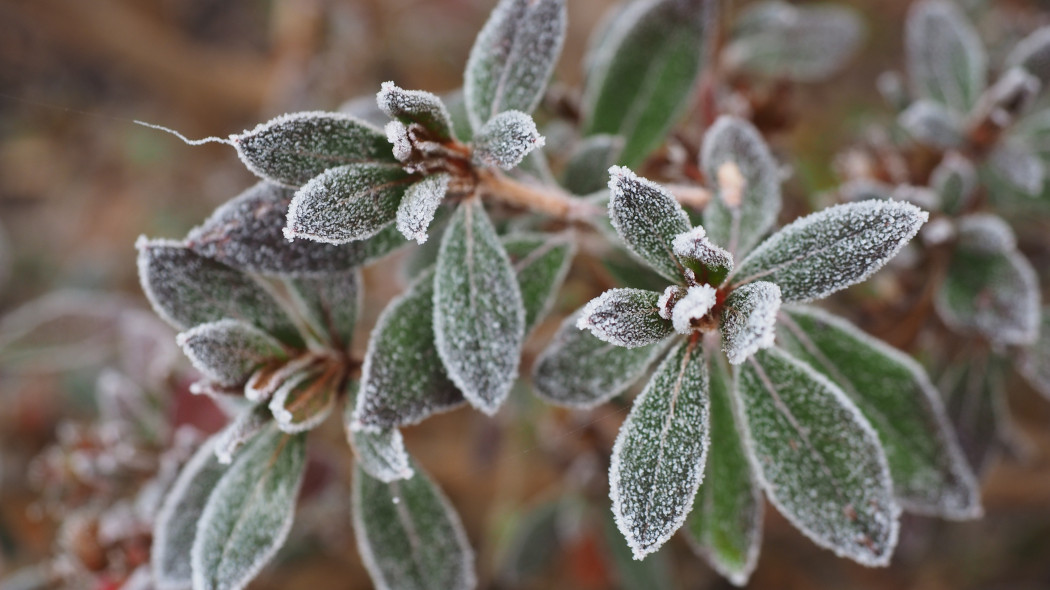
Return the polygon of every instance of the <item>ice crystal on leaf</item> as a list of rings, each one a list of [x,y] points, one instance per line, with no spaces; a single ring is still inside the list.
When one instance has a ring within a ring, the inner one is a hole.
[[[672,243],[673,252],[682,264],[696,273],[697,281],[718,286],[733,269],[734,261],[730,253],[712,243],[702,226],[696,226],[691,230],[675,237]]]
[[[907,67],[912,89],[921,97],[939,102],[959,113],[968,113],[986,86],[987,58],[983,45],[977,33],[958,7],[949,0],[924,0],[913,5],[907,18],[905,36]]]
[[[698,322],[708,315],[717,302],[717,294],[715,289],[707,284],[690,286],[683,297],[675,303],[671,316],[672,324],[675,331],[681,334],[690,334],[696,329]]]
[[[319,367],[309,367],[287,379],[274,393],[270,399],[269,406],[278,427],[284,432],[293,433],[303,432],[319,425],[332,411],[341,374],[330,365],[323,364]]]
[[[658,184],[640,177],[625,167],[611,167],[609,185],[611,192],[609,207],[609,217],[614,228],[630,249],[665,277],[676,283],[681,281],[683,269],[672,250],[671,245],[677,236],[690,230],[691,226],[687,215],[672,195]]]
[[[355,404],[347,402],[344,412],[344,424],[348,440],[360,467],[372,477],[384,482],[388,482],[412,477],[414,473],[410,465],[410,459],[405,449],[403,439],[399,430],[395,428],[388,428],[377,430],[354,429],[354,412]],[[350,384],[349,389],[351,402],[357,394],[357,384]]]
[[[657,306],[661,294],[640,289],[630,289],[622,288],[609,290],[589,302],[584,308],[576,324],[579,329],[588,330],[597,338],[615,345],[630,348],[645,346],[659,341],[670,335],[673,331],[672,323],[661,317]]]
[[[408,91],[397,86],[392,82],[384,82],[377,96],[377,104],[384,113],[406,125],[415,124],[420,125],[432,134],[437,141],[449,141],[454,139],[451,116],[444,104],[438,96],[426,91]]]
[[[760,349],[772,347],[775,336],[775,324],[781,301],[781,291],[777,285],[764,281],[758,281],[741,286],[733,291],[727,298],[721,315],[720,329],[722,334],[723,348],[731,365],[739,365]]]
[[[215,456],[222,465],[229,465],[238,449],[251,440],[268,426],[272,424],[272,413],[266,403],[259,403],[244,409],[221,431],[214,436],[214,448]]]
[[[545,144],[545,139],[539,132],[535,123],[529,115],[519,111],[505,111],[496,115],[475,132],[473,144],[473,160],[476,165],[493,167],[509,170],[517,166],[529,153]]]
[[[411,185],[407,190],[398,208],[396,221],[398,230],[408,239],[413,239],[420,244],[425,243],[428,237],[427,231],[434,218],[438,208],[444,199],[451,179],[450,175],[446,173],[438,173],[427,177]]]
[[[177,342],[191,362],[206,378],[222,386],[230,387],[243,384],[257,368],[276,359],[281,359],[287,356],[285,348],[271,336],[249,324],[236,320],[226,319],[197,326],[178,335]]]

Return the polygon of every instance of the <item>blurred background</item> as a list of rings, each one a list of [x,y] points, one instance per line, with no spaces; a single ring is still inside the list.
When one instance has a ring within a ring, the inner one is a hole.
[[[73,432],[96,416],[100,369],[116,362],[148,382],[144,364],[170,358],[165,398],[151,400],[161,414],[208,432],[222,423],[215,409],[184,391],[191,378],[164,327],[148,320],[134,265],[136,236],[180,238],[219,205],[255,182],[227,145],[188,146],[170,135],[133,124],[138,119],[177,129],[190,137],[227,136],[287,111],[336,109],[348,99],[373,96],[382,81],[440,93],[457,89],[472,41],[495,3],[491,0],[0,0],[0,315],[57,289],[67,292],[56,304],[82,310],[79,323],[48,326],[34,354],[0,363],[0,579],[76,546],[76,528],[63,527],[70,504],[84,505],[103,497],[74,487],[55,470],[106,443],[104,433]],[[642,565],[631,562],[609,529],[603,484],[610,445],[629,406],[620,402],[582,415],[543,407],[523,386],[495,420],[462,409],[406,431],[408,449],[442,486],[464,519],[484,588],[730,588],[678,538]],[[905,516],[899,546],[889,569],[866,569],[815,547],[768,507],[763,549],[751,588],[1050,589],[1050,405],[1018,380],[1007,387],[1020,442],[985,477],[985,519],[962,524]],[[879,73],[902,66],[902,28],[908,0],[850,0],[869,27],[865,46],[847,69],[828,81],[794,88],[785,99],[792,121],[771,138],[779,158],[794,170],[785,195],[796,211],[808,211],[836,181],[831,162],[872,119],[890,116],[873,88]],[[291,541],[251,588],[370,588],[349,530],[349,456],[337,421],[322,431]],[[556,90],[571,98],[579,89],[587,38],[611,3],[595,0],[571,0],[569,37],[556,76]],[[1050,21],[1046,3],[999,0],[983,24],[1027,31]],[[364,335],[384,304],[405,285],[402,273],[368,272]],[[559,308],[563,316],[593,294],[584,274],[570,282]],[[528,356],[537,353],[558,324],[557,312],[529,342]],[[55,359],[74,359],[59,372]]]

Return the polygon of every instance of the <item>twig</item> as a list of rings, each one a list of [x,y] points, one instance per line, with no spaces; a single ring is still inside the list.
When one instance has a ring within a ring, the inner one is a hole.
[[[572,196],[565,192],[547,187],[522,183],[498,172],[486,171],[480,175],[479,189],[484,195],[514,206],[518,206],[561,219],[569,221],[582,221],[605,214],[603,209],[583,199]]]

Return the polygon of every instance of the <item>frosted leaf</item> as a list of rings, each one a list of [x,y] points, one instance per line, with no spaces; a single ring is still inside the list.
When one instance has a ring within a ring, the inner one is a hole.
[[[511,262],[480,202],[474,199],[461,203],[455,212],[443,237],[437,261],[434,288],[434,328],[436,349],[448,374],[470,404],[490,415],[494,414],[509,392],[517,375],[524,336],[525,314],[522,296]]]
[[[885,451],[897,499],[907,511],[953,519],[969,519],[981,516],[980,489],[947,419],[940,395],[921,366],[908,356],[866,334],[844,320],[813,308],[790,308],[781,322],[780,341],[800,359],[836,383],[850,398],[878,433]]]
[[[947,413],[965,454],[967,462],[979,476],[985,476],[1003,453],[1016,443],[1015,427],[1010,418],[1005,389],[1005,359],[984,352],[965,356],[961,361],[948,366],[938,385],[944,393]]]
[[[164,499],[154,521],[152,546],[150,551],[151,567],[156,584],[162,590],[172,590],[190,587],[192,580],[190,553],[197,530],[198,521],[215,486],[227,468],[217,461],[215,455],[215,438],[206,441],[182,468]]]
[[[755,280],[765,280],[779,285],[784,303],[807,301],[820,298],[866,279],[897,253],[918,231],[928,218],[928,213],[908,203],[872,200],[838,205],[796,220],[767,239],[743,261],[730,278],[731,282],[738,285]]]
[[[277,340],[252,325],[236,320],[226,319],[197,326],[177,336],[177,342],[193,365],[206,378],[226,388],[244,384],[257,368],[275,360],[287,358],[287,351]]]
[[[624,147],[624,138],[615,135],[597,134],[583,139],[576,147],[566,165],[562,177],[562,186],[575,195],[588,195],[604,189],[608,181],[608,169],[617,162]]]
[[[672,195],[660,185],[636,175],[629,169],[622,167],[614,167],[609,169],[610,175],[609,186],[611,193],[609,204],[609,215],[611,223],[630,250],[671,281],[677,283],[682,281],[683,268],[672,251],[672,243],[677,236],[692,229],[687,215]]]
[[[666,320],[672,320],[673,316],[673,311],[677,303],[687,293],[684,287],[676,285],[671,285],[666,288],[657,301],[657,308],[659,316]]]
[[[707,238],[705,229],[701,226],[697,226],[688,232],[677,235],[672,243],[673,251],[683,265],[695,272],[697,281],[717,286],[721,283],[734,267],[733,257],[729,252],[717,246]]]
[[[410,459],[405,449],[403,439],[399,430],[395,428],[387,428],[373,431],[356,428],[354,413],[358,388],[357,383],[352,383],[348,386],[350,403],[345,404],[344,415],[344,425],[348,441],[361,468],[372,477],[384,482],[388,482],[412,477],[413,471],[410,466]]]
[[[406,190],[418,177],[409,175],[398,166],[374,164],[344,166],[327,170],[298,190],[289,207],[284,235],[287,239],[302,238],[333,244],[341,244],[374,236],[395,219],[399,205]]]
[[[1008,139],[999,143],[988,157],[989,165],[996,175],[1010,187],[1025,195],[1035,197],[1042,192],[1047,176],[1046,165],[1042,159],[1027,146],[1021,142]]]
[[[1050,81],[1050,26],[1043,26],[1032,33],[1017,43],[1007,56],[1004,63],[1004,67],[1022,67],[1041,81],[1045,89]]]
[[[916,101],[900,114],[898,118],[899,125],[914,139],[922,144],[942,149],[948,149],[957,148],[964,143],[963,133],[965,124],[963,116],[947,107],[932,100],[924,99]]]
[[[1013,237],[1005,223],[991,215],[965,217],[960,223],[959,239],[945,279],[935,297],[935,306],[944,322],[957,331],[978,333],[995,343],[1003,345],[1030,345],[1038,338],[1040,295],[1038,279],[1031,265],[1022,254],[1012,247]]]
[[[547,313],[556,299],[560,288],[567,274],[576,250],[575,245],[568,234],[555,234],[523,233],[502,237],[502,243],[511,261],[516,274],[525,310],[525,333],[528,334]]]
[[[857,408],[837,386],[811,368],[776,348],[760,351],[742,366],[737,378],[737,393],[744,419],[745,446],[768,498],[789,521],[817,544],[864,565],[879,566],[887,564],[897,543],[899,508],[894,498],[887,460],[876,433]]]
[[[336,391],[343,376],[341,369],[336,363],[332,363],[306,369],[288,378],[272,396],[268,406],[273,415],[277,425],[282,431],[294,434],[312,429],[325,420],[331,412],[335,403]]]
[[[215,486],[200,517],[196,536],[191,551],[194,590],[205,590],[222,588],[243,589],[273,557],[284,542],[292,525],[296,502],[306,465],[305,435],[292,436],[272,429],[260,435],[247,447],[240,452],[233,463]]]
[[[581,314],[577,313],[570,316],[563,321],[552,341],[536,360],[533,368],[532,383],[535,390],[540,397],[553,404],[582,409],[592,408],[622,393],[643,375],[648,368],[665,349],[669,340],[635,348],[626,348],[605,342],[595,337],[589,331],[577,329],[576,323]]]
[[[283,115],[243,133],[230,137],[241,159],[252,172],[265,179],[294,188],[299,187],[328,169],[351,164],[380,163],[393,162],[389,145],[382,131],[359,119],[343,113],[304,112]]]
[[[940,196],[943,210],[949,213],[958,213],[967,207],[975,195],[978,183],[977,172],[972,162],[964,156],[956,152],[949,152],[931,174],[930,185]]]
[[[232,422],[215,435],[214,454],[220,464],[228,465],[232,462],[234,455],[242,446],[250,441],[272,423],[272,414],[266,404],[259,403],[242,410]]]
[[[716,11],[716,2],[705,0],[650,0],[630,3],[617,13],[590,55],[583,105],[584,117],[582,131],[584,135],[609,134],[624,137],[625,145],[619,161],[626,166],[637,167],[660,143],[689,106],[709,46],[708,29]]]
[[[362,369],[361,383],[354,415],[354,428],[374,431],[418,423],[432,414],[452,409],[464,403],[463,396],[448,378],[434,345],[433,312],[434,273],[428,271],[400,295],[391,301],[381,314],[371,334]]]
[[[288,281],[288,287],[300,311],[316,335],[334,350],[347,351],[351,344],[357,320],[361,311],[363,291],[361,273],[356,268],[345,272],[336,272],[320,276],[299,278]]]
[[[563,46],[567,24],[566,4],[564,0],[500,0],[476,39],[468,59],[464,75],[464,98],[472,127],[476,131],[496,115],[508,110],[516,110],[531,114],[541,100]]]
[[[739,365],[760,349],[768,348],[774,344],[776,319],[781,303],[781,291],[777,285],[763,280],[741,286],[732,291],[725,301],[720,320],[720,329],[722,336],[723,348],[731,365]]]
[[[282,308],[260,284],[245,274],[221,263],[198,255],[181,243],[163,240],[149,240],[141,236],[135,246],[139,250],[137,263],[141,285],[155,312],[172,326],[182,329],[227,318],[240,320],[254,325],[285,342],[294,346],[301,346],[303,342],[297,330]]]
[[[388,142],[393,146],[392,151],[393,155],[399,162],[406,163],[410,160],[414,149],[413,142],[408,126],[398,121],[389,121],[384,128]]]
[[[316,359],[313,355],[305,354],[286,362],[274,362],[258,369],[248,380],[244,387],[244,397],[251,402],[257,402],[269,399],[286,381],[314,363]]]
[[[519,111],[505,111],[494,116],[475,133],[473,144],[473,161],[475,165],[493,167],[509,170],[517,166],[529,153],[545,144],[545,139],[539,132],[531,116]]]
[[[427,177],[412,184],[406,191],[397,211],[396,224],[399,231],[408,239],[414,239],[419,244],[425,243],[428,237],[427,231],[434,218],[436,211],[444,199],[452,176],[447,173],[439,173]]]
[[[639,289],[612,289],[593,299],[584,307],[575,325],[581,330],[588,330],[596,337],[611,344],[628,348],[641,347],[661,341],[673,333],[672,323],[661,316],[658,304],[661,294],[655,292]]]
[[[908,74],[913,93],[919,97],[931,99],[947,106],[961,114],[968,113],[986,86],[987,57],[982,43],[976,31],[958,7],[950,0],[924,0],[912,5],[906,22],[905,45]]]
[[[439,97],[429,92],[423,91],[408,91],[397,86],[392,82],[384,82],[381,87],[381,91],[377,95],[377,103],[380,109],[390,117],[398,120],[406,125],[415,123],[420,125],[431,133],[434,139],[443,142],[454,140],[451,118],[445,106]]]
[[[699,488],[683,530],[693,550],[707,560],[715,570],[737,586],[745,586],[756,565],[760,548],[764,515],[764,498],[742,443],[742,433],[737,425],[730,390],[732,383],[728,368],[716,358],[710,358],[710,438],[712,451],[707,459],[704,481]]]
[[[1041,314],[1039,337],[1034,344],[1023,351],[1019,365],[1021,373],[1025,376],[1031,385],[1045,397],[1050,398],[1050,307],[1044,307]]]
[[[617,525],[638,560],[658,549],[681,527],[693,503],[694,496],[703,478],[708,445],[709,387],[706,363],[698,342],[682,341],[661,363],[640,396],[635,401],[631,411],[621,428],[613,448],[609,475],[610,493]]]
[[[711,310],[717,304],[717,291],[708,284],[690,286],[683,297],[675,303],[672,313],[672,323],[674,330],[681,334],[690,334],[698,327],[700,322]]]
[[[999,127],[1005,128],[1011,125],[1032,106],[1042,86],[1040,80],[1024,69],[1018,67],[1006,71],[979,99],[977,109]]]
[[[340,245],[323,244],[310,240],[287,240],[283,233],[294,191],[266,182],[260,182],[220,207],[203,223],[189,232],[185,244],[196,253],[239,269],[271,275],[300,276],[347,270],[363,265],[386,254],[405,243],[396,231],[383,231],[369,239]]]

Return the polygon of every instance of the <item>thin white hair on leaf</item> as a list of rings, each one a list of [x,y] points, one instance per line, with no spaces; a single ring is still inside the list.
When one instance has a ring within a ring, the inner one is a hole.
[[[582,330],[589,330],[595,337],[615,345],[630,348],[645,346],[662,340],[673,333],[672,323],[661,317],[657,305],[662,294],[640,289],[619,288],[610,290],[591,300],[584,308],[575,325]]]
[[[708,315],[717,302],[717,291],[708,284],[701,285],[691,285],[681,299],[676,302],[672,311],[672,324],[675,331],[681,334],[691,334],[695,329],[698,322]]]
[[[776,319],[781,303],[781,291],[777,285],[764,281],[757,281],[742,286],[734,291],[726,298],[720,320],[720,329],[722,334],[723,348],[731,365],[739,365],[760,349],[768,348],[774,344]]]

